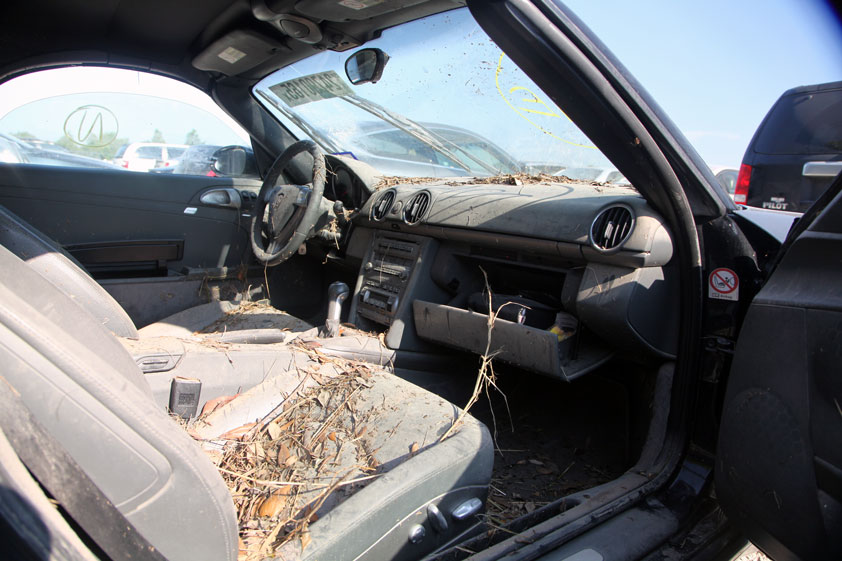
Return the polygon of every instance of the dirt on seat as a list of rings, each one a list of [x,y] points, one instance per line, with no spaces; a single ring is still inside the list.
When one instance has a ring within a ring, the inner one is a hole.
[[[229,488],[237,511],[240,530],[240,559],[262,559],[290,540],[299,539],[305,548],[308,541],[308,525],[377,476],[379,466],[366,436],[372,419],[378,411],[359,407],[360,389],[371,386],[372,372],[366,365],[347,363],[348,369],[333,375],[307,367],[306,378],[312,385],[283,401],[279,414],[269,422],[253,422],[224,433],[213,442],[219,446],[203,447],[216,465]],[[221,400],[202,413],[205,418],[215,405],[224,405],[225,400]]]
[[[228,486],[237,511],[240,534],[241,559],[260,559],[293,545],[302,552],[311,541],[309,527],[348,498],[416,455],[438,444],[459,415],[456,407],[423,390],[365,363],[329,357],[313,352],[316,359],[287,374],[286,380],[268,380],[245,394],[206,405],[204,413],[189,430],[203,445]],[[223,421],[242,418],[237,398],[241,401],[269,403],[274,398],[278,404],[269,414],[220,434],[215,427],[231,427]]]
[[[253,302],[243,302],[229,310],[221,317],[198,332],[206,334],[233,331],[272,328],[294,331],[305,331],[313,327],[306,322],[273,307],[267,299]]]

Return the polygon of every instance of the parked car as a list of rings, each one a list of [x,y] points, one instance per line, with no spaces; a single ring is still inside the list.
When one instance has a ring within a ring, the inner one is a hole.
[[[492,175],[519,173],[522,167],[516,160],[490,141],[466,129],[438,123],[419,123],[424,130],[442,143],[444,150],[437,150],[434,146],[384,122],[361,122],[357,136],[352,141],[353,157],[372,165],[384,174],[407,177],[442,177]]]
[[[15,137],[0,133],[0,161],[7,163],[23,163],[56,166],[114,169],[123,169],[106,161],[77,154],[73,154],[65,149],[43,141],[37,141],[33,142],[21,140]]]
[[[248,132],[255,153],[238,146],[216,149],[215,176],[0,163],[0,508],[6,557],[27,559],[250,560],[673,560],[726,559],[750,539],[775,559],[842,558],[842,419],[839,414],[842,298],[841,178],[793,225],[793,216],[737,206],[685,138],[596,36],[562,4],[537,0],[454,3],[434,1],[173,2],[164,19],[156,3],[7,2],[1,22],[0,99],[12,99],[18,78],[69,64],[74,90],[90,83],[87,65],[107,65],[133,85],[146,70],[197,86]],[[541,177],[475,174],[443,178],[391,177],[376,165],[321,149],[326,126],[355,133],[374,116],[409,134],[413,150],[454,151],[416,124],[444,121],[523,161],[616,170],[629,185]],[[122,124],[136,116],[134,104],[123,114],[116,99],[107,110]],[[31,118],[65,125],[67,107]],[[258,166],[261,183],[240,177],[251,163]],[[179,119],[170,110],[143,119]]]
[[[740,167],[734,198],[737,203],[769,209],[803,212],[827,189],[842,168],[842,81],[794,88],[783,93],[766,115],[749,144]]]
[[[155,168],[168,167],[176,161],[188,146],[182,145],[172,145],[161,143],[135,142],[120,147],[115,155],[113,162],[119,166],[132,171],[141,171],[145,172]]]
[[[711,166],[711,170],[716,178],[733,200],[734,197],[739,172],[738,168],[726,166]]]

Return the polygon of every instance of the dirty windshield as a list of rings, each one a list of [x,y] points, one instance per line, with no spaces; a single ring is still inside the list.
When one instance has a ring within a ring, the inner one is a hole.
[[[370,164],[385,176],[418,177],[483,177],[512,174],[543,174],[591,182],[627,184],[626,180],[557,106],[489,39],[465,8],[426,18],[385,31],[381,38],[365,44],[366,48],[380,48],[389,58],[378,82],[352,85],[345,74],[345,60],[355,52],[324,52],[273,73],[255,86],[255,97],[299,138],[312,138],[328,153],[345,155]]]

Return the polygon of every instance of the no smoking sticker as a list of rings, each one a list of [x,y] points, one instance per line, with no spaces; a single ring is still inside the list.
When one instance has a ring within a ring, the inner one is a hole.
[[[738,301],[739,297],[739,278],[733,270],[726,268],[717,268],[709,275],[709,285],[708,296],[713,299],[733,301]]]

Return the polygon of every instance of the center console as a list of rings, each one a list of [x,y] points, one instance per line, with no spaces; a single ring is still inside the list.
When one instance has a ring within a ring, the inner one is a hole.
[[[421,249],[421,244],[409,236],[375,231],[371,245],[363,262],[359,287],[357,294],[356,310],[358,315],[382,325],[391,325],[403,300]]]

